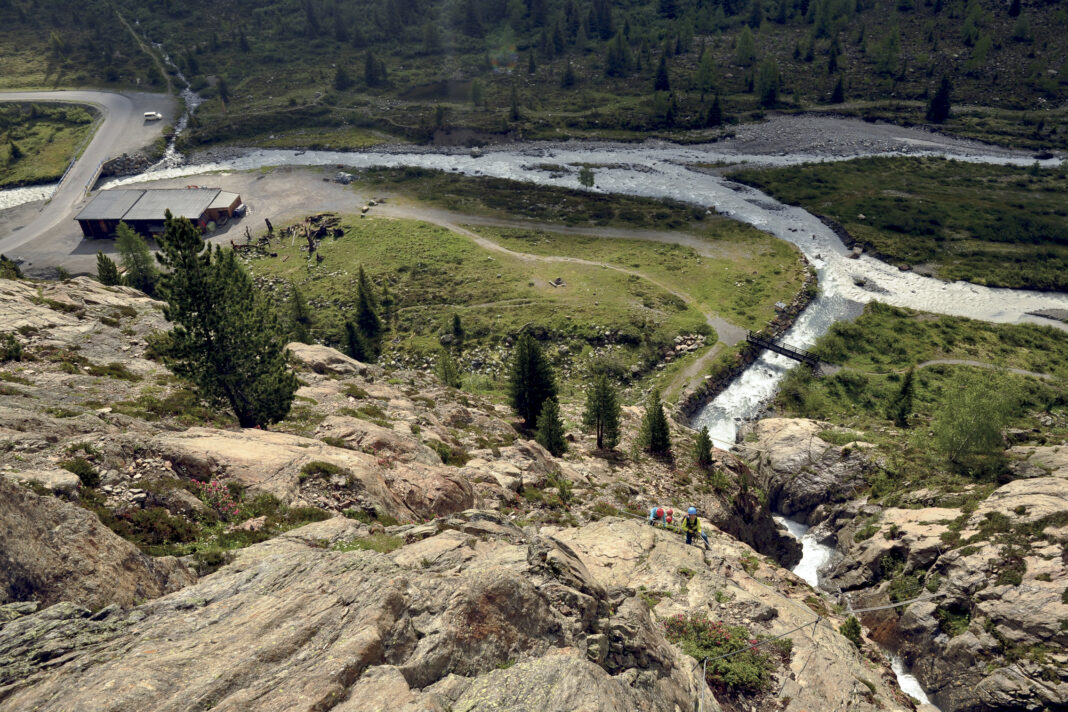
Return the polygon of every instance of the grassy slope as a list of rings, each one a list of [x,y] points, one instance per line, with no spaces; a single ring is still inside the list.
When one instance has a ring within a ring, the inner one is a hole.
[[[1068,186],[1068,173],[1063,168],[1041,170],[971,164],[935,159],[899,159],[875,158],[768,170],[752,169],[737,171],[731,177],[769,192],[779,199],[836,219],[856,238],[892,262],[913,265],[932,262],[939,277],[952,280],[961,279],[994,286],[1068,290],[1068,215],[1063,198]]]
[[[719,92],[730,116],[749,116],[758,111],[758,99],[749,87],[756,66],[739,64],[734,45],[743,25],[753,17],[749,1],[723,2],[732,15],[717,14],[718,2],[680,2],[676,20],[660,16],[656,0],[612,4],[612,31],[629,28],[629,50],[642,64],[623,77],[605,77],[607,42],[594,35],[583,41],[566,19],[564,0],[548,0],[545,20],[536,22],[517,4],[475,0],[482,33],[464,29],[463,4],[431,0],[325,2],[321,0],[193,0],[183,3],[147,3],[122,0],[117,7],[152,40],[163,42],[207,101],[190,138],[205,141],[265,138],[298,122],[309,127],[365,126],[388,130],[397,135],[425,138],[434,130],[439,104],[446,125],[472,126],[487,132],[517,131],[528,137],[589,136],[627,137],[652,132],[676,133],[703,124],[713,92]],[[923,103],[943,72],[953,77],[956,103],[990,105],[1017,112],[1004,121],[994,115],[949,124],[950,130],[1030,145],[1064,145],[1068,137],[1052,120],[1041,126],[1023,113],[1061,104],[1068,82],[1068,47],[1060,40],[1068,23],[1068,12],[1056,3],[1025,3],[1023,32],[999,0],[947,0],[935,4],[878,0],[856,3],[812,0],[807,17],[796,12],[794,3],[763,3],[763,21],[755,32],[757,58],[774,57],[782,72],[781,108],[824,105],[840,75],[849,101],[885,102],[865,109],[905,121],[923,121]],[[107,43],[119,56],[104,51],[100,38],[115,32],[112,10],[101,0],[80,3],[70,11],[61,0],[18,0],[0,10],[0,82],[7,86],[146,81],[153,72],[121,34]],[[664,45],[670,45],[668,68],[677,105],[675,128],[666,123],[667,100],[653,101],[653,77]],[[364,59],[368,48],[386,64],[388,82],[370,89],[364,82]],[[702,46],[716,59],[712,87],[698,87],[694,76]],[[561,51],[546,49],[540,36],[544,27],[550,40],[558,21],[563,28]],[[471,104],[472,79],[483,82],[484,104]],[[337,90],[335,64],[344,67],[353,85]],[[559,80],[570,63],[579,82],[563,90]],[[840,50],[837,74],[827,68],[833,39]],[[437,32],[440,48],[423,46],[428,26]],[[521,117],[509,117],[514,87]],[[56,51],[49,36],[55,30],[66,50]],[[227,102],[219,95],[217,76],[226,80]],[[585,20],[590,4],[578,2],[578,15]],[[527,73],[529,53],[534,52],[535,72]]]
[[[695,298],[702,307],[744,327],[757,330],[775,317],[774,302],[789,302],[804,284],[805,270],[792,245],[739,224],[719,221],[702,235],[713,249],[723,249],[724,259],[701,257],[691,248],[675,245],[624,239],[616,239],[558,234],[535,230],[469,227],[514,251],[543,255],[561,255],[601,261],[637,271],[663,284],[669,284]]]
[[[585,377],[592,359],[607,360],[616,374],[623,376],[644,358],[642,341],[665,345],[680,333],[711,333],[700,311],[645,279],[600,267],[525,259],[485,250],[466,237],[423,222],[354,217],[343,218],[344,238],[326,238],[318,249],[324,260],[309,268],[300,240],[283,239],[276,258],[253,259],[249,266],[256,277],[277,282],[279,298],[289,290],[280,280],[296,282],[315,309],[317,333],[328,341],[339,342],[343,319],[352,317],[356,273],[361,263],[380,289],[387,284],[397,303],[384,361],[395,359],[420,366],[431,361],[454,313],[460,314],[466,334],[465,365],[483,375],[471,381],[476,389],[496,391],[504,386],[499,378],[508,355],[507,341],[526,325],[535,326],[554,346],[549,350],[564,383],[576,383]],[[758,263],[784,282],[758,280],[761,295],[745,307],[762,315],[789,292],[797,261],[793,251],[775,249],[770,238],[752,235],[755,256],[742,259],[742,264]],[[593,259],[624,255],[657,273],[689,260],[689,255],[657,243],[639,243],[605,240],[615,250],[608,256],[596,248],[588,252]],[[739,298],[711,287],[695,296],[703,309],[728,314]],[[707,273],[718,278],[715,267],[737,269],[726,261],[702,260]],[[587,245],[562,239],[562,252],[586,250]],[[502,233],[479,226],[478,230],[494,238]],[[559,277],[567,284],[560,288],[548,284]],[[700,270],[693,266],[691,274],[696,280]],[[522,248],[502,239],[509,248]]]
[[[886,465],[869,476],[877,495],[893,497],[908,491],[930,486],[955,493],[978,482],[990,482],[1005,474],[996,461],[965,468],[950,466],[935,449],[927,426],[934,411],[946,396],[946,388],[956,371],[975,367],[956,365],[933,365],[917,370],[912,429],[903,432],[893,427],[885,413],[900,389],[904,370],[910,365],[943,358],[972,360],[1046,373],[1054,377],[1049,380],[1004,373],[1004,385],[1017,395],[1019,408],[1012,417],[1012,427],[1036,428],[1040,412],[1064,413],[1068,399],[1068,333],[1049,327],[997,324],[934,315],[870,303],[857,321],[837,323],[818,343],[815,349],[822,359],[846,367],[833,375],[814,379],[808,369],[798,367],[787,375],[773,406],[784,415],[823,419],[855,431],[851,433],[829,432],[825,438],[840,445],[858,439],[876,443]],[[1043,426],[1048,438],[1064,438],[1068,431]]]
[[[83,107],[66,107],[3,105],[0,109],[0,188],[48,182],[59,178],[91,129],[93,121],[93,115]],[[10,147],[12,141],[22,153],[21,158],[12,161]]]

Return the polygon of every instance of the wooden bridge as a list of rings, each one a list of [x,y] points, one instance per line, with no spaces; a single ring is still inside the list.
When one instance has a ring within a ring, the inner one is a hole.
[[[818,370],[820,366],[820,360],[807,351],[774,341],[774,340],[763,337],[753,332],[749,331],[747,334],[747,342],[752,343],[760,347],[777,353],[806,364],[814,370]]]

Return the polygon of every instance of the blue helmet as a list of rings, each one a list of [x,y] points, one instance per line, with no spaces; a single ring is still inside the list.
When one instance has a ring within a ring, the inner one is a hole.
[[[696,515],[697,511],[695,507],[689,507],[688,511],[688,515]]]

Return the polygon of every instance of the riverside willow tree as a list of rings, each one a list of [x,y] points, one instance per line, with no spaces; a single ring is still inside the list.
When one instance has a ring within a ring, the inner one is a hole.
[[[596,430],[596,446],[598,450],[613,448],[618,443],[619,435],[620,409],[617,393],[606,376],[602,374],[597,377],[592,388],[588,391],[585,410],[583,417],[583,423],[586,428]]]
[[[536,423],[544,403],[557,395],[556,384],[550,367],[538,343],[529,332],[522,332],[517,342],[509,379],[509,401],[516,413],[523,418],[526,427],[533,427]]]
[[[243,427],[265,426],[283,419],[289,411],[298,384],[296,376],[287,369],[284,338],[274,310],[256,290],[251,278],[231,250],[213,249],[203,241],[198,229],[186,218],[175,218],[167,210],[157,258],[164,269],[158,285],[158,294],[165,300],[164,317],[175,326],[157,345],[166,364],[177,375],[192,381],[201,397],[210,402],[228,404]]]

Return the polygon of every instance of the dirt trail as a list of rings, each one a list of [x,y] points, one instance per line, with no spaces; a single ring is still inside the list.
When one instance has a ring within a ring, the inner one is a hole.
[[[732,345],[745,338],[746,330],[702,309],[693,297],[645,274],[605,262],[565,256],[543,256],[513,251],[463,226],[458,220],[468,224],[473,223],[498,226],[512,221],[498,221],[488,218],[481,218],[476,221],[467,217],[441,210],[419,206],[388,203],[375,208],[375,212],[384,216],[418,220],[435,224],[467,237],[483,248],[527,262],[566,263],[606,268],[630,276],[636,276],[679,298],[702,314],[710,326],[715,329],[720,341]],[[522,226],[532,229],[559,231],[555,225],[527,223]],[[657,233],[665,243],[672,233]],[[609,237],[622,237],[613,231],[600,236]],[[640,239],[636,235],[642,231],[633,231],[631,239]],[[680,233],[679,238],[695,238]],[[675,244],[687,244],[681,241]]]

